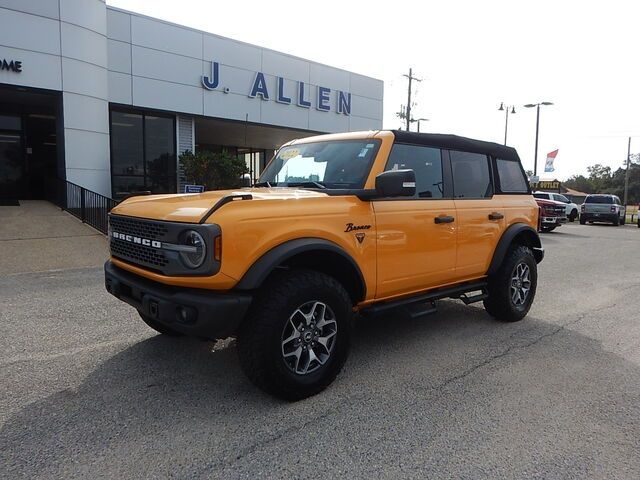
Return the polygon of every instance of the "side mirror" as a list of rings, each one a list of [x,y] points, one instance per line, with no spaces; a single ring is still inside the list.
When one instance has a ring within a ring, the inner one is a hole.
[[[242,187],[251,187],[252,185],[251,176],[248,174],[243,174],[240,180],[241,186]]]
[[[416,187],[415,172],[410,169],[405,169],[401,170],[392,170],[386,171],[376,176],[375,185],[376,196],[381,197],[411,197],[415,195]]]

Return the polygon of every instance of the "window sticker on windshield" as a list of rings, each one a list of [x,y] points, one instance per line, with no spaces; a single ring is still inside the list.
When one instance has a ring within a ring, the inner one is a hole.
[[[299,149],[298,149],[292,148],[294,149],[288,149],[283,152],[280,154],[280,158],[284,160],[288,160],[295,157],[299,155],[300,153]]]
[[[360,152],[358,156],[359,157],[365,157],[367,154],[369,150],[368,148],[363,148]]]
[[[367,144],[366,147],[368,149],[373,148],[374,146],[374,144]]]

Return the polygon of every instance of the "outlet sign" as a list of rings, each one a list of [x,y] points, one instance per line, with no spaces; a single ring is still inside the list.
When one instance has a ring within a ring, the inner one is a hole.
[[[250,98],[259,98],[265,101],[273,100],[279,103],[289,105],[293,104],[302,108],[311,108],[312,104],[310,94],[312,86],[302,81],[295,81],[296,87],[292,90],[287,90],[284,77],[276,76],[275,84],[270,84],[263,72],[257,72],[248,92]],[[316,86],[316,101],[314,107],[320,111],[328,112],[335,108],[336,113],[349,116],[351,112],[351,93],[332,89],[322,86]],[[211,61],[211,74],[202,76],[201,81],[204,88],[208,90],[218,90],[220,80],[220,68],[218,62]],[[224,87],[219,90],[225,93],[229,93],[229,87]]]
[[[22,61],[16,60],[12,60],[2,59],[0,62],[0,71],[11,71],[17,73],[22,73]]]

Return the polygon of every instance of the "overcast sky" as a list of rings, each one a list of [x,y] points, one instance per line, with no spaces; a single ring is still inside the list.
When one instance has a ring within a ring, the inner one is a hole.
[[[407,83],[403,75],[412,66],[415,75],[423,79],[416,87],[414,118],[425,117],[431,121],[421,124],[421,131],[458,134],[502,143],[504,139],[504,113],[497,110],[501,101],[516,106],[516,114],[509,116],[508,144],[517,148],[526,169],[533,169],[535,109],[523,109],[522,104],[552,101],[555,105],[541,108],[538,171],[542,178],[566,178],[576,173],[586,173],[586,166],[599,162],[617,168],[625,163],[627,151],[627,136],[638,136],[632,140],[632,153],[640,151],[640,6],[637,1],[561,1],[538,0],[534,2],[478,0],[365,2],[325,0],[321,3],[273,0],[269,2],[181,0],[107,0],[108,4],[382,79],[385,83],[384,128],[399,128],[402,122],[394,115],[406,101]],[[545,154],[559,148],[555,173],[543,174]]]

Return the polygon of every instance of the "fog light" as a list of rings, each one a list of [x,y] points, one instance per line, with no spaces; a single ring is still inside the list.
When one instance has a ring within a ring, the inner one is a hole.
[[[179,306],[176,310],[176,318],[177,322],[184,324],[195,324],[197,317],[197,311],[191,307]]]

